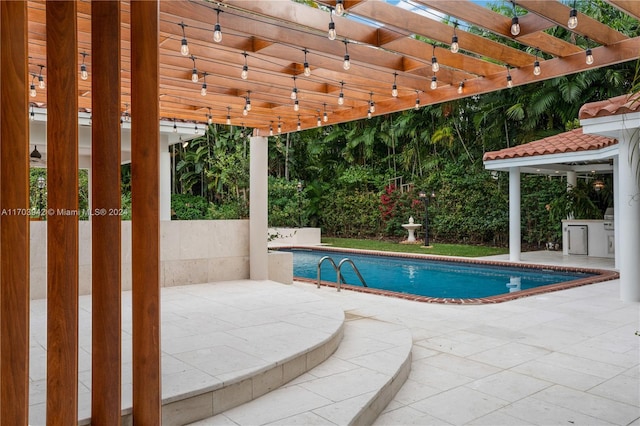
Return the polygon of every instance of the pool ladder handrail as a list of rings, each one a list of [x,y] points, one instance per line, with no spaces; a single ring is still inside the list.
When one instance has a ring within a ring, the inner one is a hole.
[[[337,276],[337,291],[340,291],[340,287],[343,280],[341,272],[341,268],[344,263],[349,263],[360,280],[364,287],[368,287],[364,279],[353,261],[349,258],[343,258],[337,266],[334,260],[329,256],[324,256],[318,261],[317,270],[317,288],[320,288],[321,278],[321,266],[324,261],[329,261],[333,267],[336,272]]]

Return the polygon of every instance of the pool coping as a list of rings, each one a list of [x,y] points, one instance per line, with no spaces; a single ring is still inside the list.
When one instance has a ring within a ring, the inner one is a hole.
[[[410,294],[345,284],[340,285],[341,289],[380,295],[427,303],[453,304],[464,305],[495,304],[541,294],[607,281],[619,278],[619,273],[612,270],[567,266],[526,263],[522,262],[500,261],[484,259],[424,254],[355,249],[321,246],[293,246],[281,246],[276,249],[294,249],[363,254],[414,259],[424,259],[457,263],[463,263],[532,269],[551,270],[565,272],[577,272],[595,274],[594,276],[523,290],[516,292],[478,298],[446,298],[414,295]],[[317,280],[293,276],[295,281],[317,284]],[[321,281],[321,285],[331,287],[337,287],[336,282]]]

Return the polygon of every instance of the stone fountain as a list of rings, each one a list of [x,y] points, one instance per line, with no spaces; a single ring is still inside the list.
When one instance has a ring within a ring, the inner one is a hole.
[[[410,217],[409,219],[409,223],[400,225],[404,228],[407,229],[408,233],[408,239],[405,241],[408,243],[412,243],[416,242],[415,235],[415,230],[421,227],[423,225],[419,224],[415,224],[414,222],[414,218]]]

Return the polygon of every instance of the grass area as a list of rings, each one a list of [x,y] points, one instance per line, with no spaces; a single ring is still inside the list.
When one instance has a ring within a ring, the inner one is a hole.
[[[468,257],[480,257],[508,253],[508,248],[455,244],[447,244],[433,243],[431,248],[425,248],[418,244],[402,244],[394,242],[377,240],[342,238],[322,238],[322,243],[336,247],[347,248],[396,252],[427,254]]]

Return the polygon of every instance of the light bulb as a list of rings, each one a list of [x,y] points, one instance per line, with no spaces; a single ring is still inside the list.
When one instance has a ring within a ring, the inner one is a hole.
[[[324,111],[323,120],[324,122],[328,122],[328,114],[325,112]]]
[[[577,12],[575,8],[572,8],[569,16],[568,23],[567,25],[569,29],[574,29],[577,27],[578,23]]]
[[[247,116],[248,115],[248,111],[245,105],[245,108],[243,110],[243,116]]]
[[[311,71],[308,63],[306,61],[304,64],[304,75],[308,77],[311,75]]]
[[[189,54],[189,48],[187,42],[187,41],[184,37],[181,42],[181,47],[180,51],[183,56],[188,56]]]
[[[328,39],[331,40],[335,40],[337,35],[335,28],[335,24],[332,20],[329,24],[328,28]]]
[[[282,132],[282,127],[280,123],[278,125],[277,132],[280,133]]]
[[[517,16],[514,16],[512,19],[512,23],[511,28],[510,30],[512,35],[515,36],[519,35],[520,31],[520,29],[519,20]]]
[[[418,110],[420,106],[420,99],[418,98],[417,97],[415,102],[414,109],[417,110]]]
[[[343,67],[344,70],[349,70],[351,65],[350,62],[350,58],[349,54],[345,54],[344,56]]]
[[[29,93],[31,97],[36,97],[37,93],[36,94],[36,89],[34,84],[31,84]]]
[[[247,111],[251,111],[251,101],[248,99],[247,99],[245,108],[246,108]]]
[[[45,89],[45,84],[44,79],[42,75],[39,75],[38,78],[39,84],[39,88],[41,89]]]
[[[300,131],[301,129],[301,124],[299,121],[297,124],[297,130]]]
[[[337,0],[336,3],[335,10],[335,14],[338,16],[342,16],[344,13],[344,7],[343,0]]]
[[[398,95],[397,85],[395,83],[392,87],[392,91],[391,93],[393,97],[397,97]]]
[[[339,95],[338,101],[338,105],[343,105],[344,103],[344,94],[341,92]]]
[[[199,133],[198,126],[196,125],[194,130],[194,134],[198,134]]]
[[[294,102],[294,104],[293,108],[295,112],[299,111],[299,103],[297,99]]]
[[[459,46],[457,34],[452,37],[452,41],[450,47],[450,51],[453,53],[458,53],[459,49]]]
[[[213,39],[216,43],[220,43],[222,40],[222,36],[221,27],[219,23],[216,23],[214,27],[214,30]]]
[[[317,118],[317,127],[320,127],[322,124],[321,118],[319,115]]]
[[[191,81],[195,83],[199,82],[198,81],[198,76],[197,69],[195,68],[193,68],[192,72]]]
[[[87,80],[88,78],[88,74],[87,69],[85,64],[82,64],[81,67],[81,79],[83,80]]]
[[[200,96],[206,96],[207,94],[207,87],[206,83],[203,83],[200,94],[202,95]]]
[[[269,136],[273,136],[273,126],[270,126],[269,131]]]
[[[35,114],[33,110],[31,110],[30,115],[30,120],[33,120],[31,121],[35,120]]]
[[[371,110],[370,112],[369,110],[367,115],[369,119],[373,116],[372,115]]]
[[[227,114],[226,120],[226,124],[229,125],[231,124],[231,117],[228,115]]]
[[[539,61],[536,60],[534,63],[533,74],[537,76],[541,74],[541,70]]]
[[[586,52],[586,64],[588,65],[592,65],[594,62],[594,58],[592,54],[592,50],[591,49],[587,49]]]
[[[436,57],[434,55],[432,58],[432,70],[434,73],[439,71],[439,69],[440,67]]]
[[[509,75],[511,74],[507,75],[507,86],[508,88],[512,88],[513,87],[513,83],[511,75]]]
[[[369,111],[372,113],[376,112],[375,111],[375,103],[372,101],[370,104]]]
[[[291,100],[296,100],[297,98],[297,91],[298,91],[296,87],[294,87],[290,95]]]
[[[208,124],[212,124],[213,122],[213,120],[212,115],[208,115]]]
[[[177,127],[176,123],[174,123],[173,128],[173,133],[177,133]]]
[[[464,82],[460,82],[459,86],[458,87],[457,92],[458,94],[462,94],[464,90]]]
[[[437,88],[437,80],[436,76],[433,76],[431,80],[430,87],[433,90]]]

